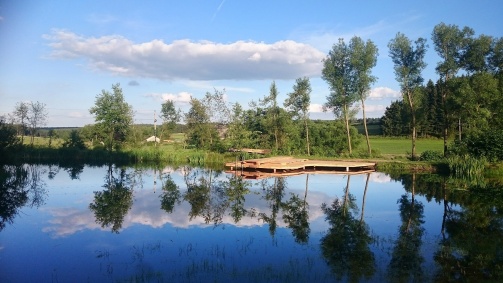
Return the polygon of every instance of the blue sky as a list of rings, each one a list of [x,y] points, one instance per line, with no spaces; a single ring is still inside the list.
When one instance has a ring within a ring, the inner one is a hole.
[[[428,65],[423,74],[425,79],[437,80],[434,68],[439,60],[433,48],[431,33],[435,25],[441,22],[474,28],[476,35],[484,34],[499,37],[503,37],[503,1],[335,1],[239,1],[235,0],[177,1],[23,1],[0,1],[0,116],[13,112],[16,102],[39,101],[45,103],[48,111],[47,126],[81,126],[95,122],[89,111],[98,95],[104,89],[110,91],[112,84],[120,83],[127,102],[135,108],[135,123],[153,123],[154,109],[158,113],[164,100],[171,99],[183,111],[187,111],[190,97],[202,98],[206,92],[225,89],[227,102],[232,103],[238,102],[247,109],[249,101],[257,101],[267,95],[272,81],[276,82],[279,92],[279,103],[283,102],[298,77],[307,76],[311,78],[311,118],[333,119],[333,114],[320,112],[330,88],[320,77],[322,65],[321,61],[340,37],[347,42],[354,36],[372,40],[379,48],[378,62],[373,72],[378,78],[366,103],[368,117],[381,117],[387,105],[400,96],[386,45],[400,31],[413,40],[421,36],[427,39],[429,46],[426,58]]]

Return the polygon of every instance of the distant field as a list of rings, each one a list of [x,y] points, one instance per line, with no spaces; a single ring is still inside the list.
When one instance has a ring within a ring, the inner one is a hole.
[[[404,155],[411,152],[411,139],[403,138],[395,138],[373,137],[371,135],[370,140],[371,148],[379,150],[381,154],[388,155],[386,154],[395,155]],[[420,155],[419,154],[426,150],[443,151],[443,139],[416,139],[416,154]],[[366,148],[366,143],[367,142],[363,141],[359,148],[365,150]]]

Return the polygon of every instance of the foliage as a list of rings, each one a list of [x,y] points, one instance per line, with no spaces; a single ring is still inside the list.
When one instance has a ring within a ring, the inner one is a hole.
[[[330,157],[331,156],[338,156],[347,151],[347,142],[344,125],[342,121],[336,121],[335,123],[331,123],[322,121],[314,121],[311,126],[312,148],[312,154],[314,155]],[[357,131],[353,126],[350,130],[352,146],[356,148],[360,142]]]
[[[432,150],[427,150],[425,151],[421,152],[419,160],[424,161],[438,161],[442,159],[443,158],[443,154],[441,152]]]
[[[455,155],[447,157],[447,161],[451,174],[457,177],[461,178],[465,177],[469,178],[475,176],[481,176],[488,161],[483,157],[479,158],[473,157],[469,155]]]
[[[426,66],[424,59],[427,47],[425,39],[419,38],[414,42],[415,46],[413,46],[412,41],[407,38],[404,34],[398,33],[395,38],[390,41],[388,45],[389,49],[389,54],[393,62],[396,79],[399,82],[403,99],[410,106],[411,120],[411,133],[412,147],[411,156],[414,160],[416,153],[415,143],[416,141],[416,114],[420,100],[421,92],[417,90],[421,85],[423,81],[421,73]]]
[[[130,130],[133,120],[133,110],[132,106],[125,102],[122,90],[119,84],[112,85],[112,93],[102,89],[102,93],[96,96],[95,105],[88,111],[95,116],[96,126],[99,131],[105,135],[105,145],[109,151],[118,150],[122,143],[125,142]]]
[[[14,127],[14,126],[7,124],[4,117],[0,117],[0,153],[5,156],[6,155],[4,155],[6,151],[17,147],[20,143],[20,142],[16,135],[16,131]]]
[[[43,103],[36,101],[38,102],[31,102],[29,105],[28,115],[27,118],[29,122],[31,137],[31,144],[33,145],[35,134],[39,127],[44,125],[46,124],[47,116],[46,105]]]
[[[352,50],[351,63],[354,67],[356,92],[361,104],[363,117],[363,124],[367,143],[368,153],[370,155],[372,154],[367,125],[365,107],[365,101],[370,91],[370,86],[378,79],[371,74],[372,68],[377,64],[378,48],[371,40],[364,41],[358,37],[353,37],[350,42],[350,49]]]
[[[176,110],[174,104],[175,103],[171,100],[166,100],[161,106],[161,112],[160,116],[163,120],[162,130],[161,135],[161,141],[162,139],[162,135],[166,129],[168,137],[168,138],[173,131],[176,127],[176,124],[180,121],[181,117],[181,111],[180,109]]]
[[[83,140],[80,135],[79,131],[75,130],[72,130],[69,137],[67,138],[63,144],[63,147],[72,148],[83,149],[87,148],[86,147]]]
[[[309,130],[309,113],[310,99],[311,87],[310,83],[309,78],[305,77],[303,78],[298,78],[294,87],[293,86],[294,91],[288,94],[288,98],[285,100],[284,105],[288,110],[292,116],[302,120],[305,126],[305,135],[306,139],[307,155],[310,155]]]
[[[18,128],[18,132],[20,132],[21,136],[21,143],[25,142],[24,141],[25,130],[27,127],[28,120],[29,104],[25,102],[18,102],[15,107],[15,109],[13,113],[14,121],[17,125],[18,124],[21,129],[19,130]]]
[[[352,152],[350,131],[349,122],[350,118],[355,114],[351,108],[358,98],[357,94],[356,81],[354,67],[351,63],[353,49],[340,38],[338,44],[334,44],[328,55],[323,61],[324,66],[322,70],[322,78],[330,85],[330,94],[327,98],[327,102],[323,105],[325,109],[330,109],[337,118],[343,118],[346,127],[347,145],[350,154]]]
[[[191,98],[189,112],[185,114],[185,119],[187,126],[187,141],[189,145],[193,145],[197,148],[206,149],[212,149],[219,148],[218,145],[220,141],[217,130],[214,124],[210,123],[210,117],[208,113],[208,110],[202,101],[195,98]]]
[[[500,128],[489,131],[483,134],[475,135],[470,135],[464,139],[464,143],[466,147],[467,152],[473,156],[481,157],[486,158],[490,161],[503,161],[503,129]]]

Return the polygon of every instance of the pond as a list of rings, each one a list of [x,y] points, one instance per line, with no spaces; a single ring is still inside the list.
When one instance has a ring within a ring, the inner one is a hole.
[[[80,165],[60,167],[53,165],[25,165],[3,165],[0,170],[0,282],[327,282],[340,281],[360,282],[499,281],[503,279],[503,191],[500,183],[493,180],[460,180],[429,174],[390,175],[378,172],[351,175],[335,174],[314,174],[246,181],[235,174],[201,168],[182,167],[143,168],[108,166],[96,167]]]

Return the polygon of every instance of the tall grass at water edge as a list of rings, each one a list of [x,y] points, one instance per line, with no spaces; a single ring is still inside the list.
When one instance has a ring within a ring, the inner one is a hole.
[[[460,178],[473,177],[482,175],[487,164],[487,160],[484,158],[477,158],[467,155],[460,156],[456,155],[447,158],[447,165],[448,163],[450,174]]]

